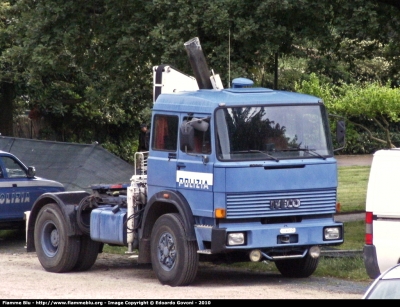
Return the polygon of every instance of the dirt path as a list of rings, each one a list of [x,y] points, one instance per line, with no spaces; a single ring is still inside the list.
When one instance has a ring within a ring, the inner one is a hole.
[[[151,269],[151,265],[137,265],[133,259],[124,256],[107,254],[101,255],[92,269],[86,272],[57,274],[45,272],[34,254],[1,254],[0,259],[1,266],[0,273],[1,286],[0,291],[0,298],[5,299],[360,299],[366,288],[368,283],[353,283],[341,280],[312,277],[304,279],[283,278],[280,274],[251,272],[240,270],[225,269],[219,266],[209,266],[201,265],[195,282],[187,287],[177,287],[164,286],[159,283]]]
[[[370,166],[372,162],[373,155],[371,154],[367,154],[369,155],[339,155],[335,156],[336,159],[339,167],[344,166]]]
[[[353,282],[337,279],[314,277],[304,279],[284,278],[280,274],[269,272],[252,272],[240,269],[233,269],[201,263],[195,283],[187,287],[173,287],[161,285],[156,278],[150,265],[138,265],[135,258],[125,255],[101,254],[93,267],[89,271],[81,272],[58,274],[46,272],[42,267],[37,258],[35,253],[26,253],[24,246],[24,237],[22,233],[17,239],[0,241],[0,299],[7,299],[165,299],[199,299],[203,300],[212,299],[360,299],[370,283],[364,282]]]

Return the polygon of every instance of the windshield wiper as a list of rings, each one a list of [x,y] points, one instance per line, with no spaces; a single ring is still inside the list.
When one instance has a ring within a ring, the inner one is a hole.
[[[280,160],[275,157],[263,151],[257,150],[245,150],[241,151],[235,151],[231,152],[231,154],[238,153],[261,153],[265,155],[271,159],[275,160],[276,162],[280,162],[278,161]]]
[[[291,148],[287,149],[280,150],[282,151],[300,151],[305,152],[309,154],[323,159],[326,160],[326,157],[325,157],[318,153],[315,149],[303,148]]]

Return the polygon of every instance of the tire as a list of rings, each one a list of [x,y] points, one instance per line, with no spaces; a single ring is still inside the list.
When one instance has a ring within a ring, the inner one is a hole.
[[[197,243],[194,241],[188,241],[186,233],[184,228],[182,219],[179,214],[172,213],[163,215],[157,220],[152,231],[151,238],[151,256],[152,268],[161,284],[173,286],[185,286],[191,284],[194,280],[197,274],[199,258],[197,252]]]
[[[77,261],[75,265],[72,270],[75,271],[85,271],[90,269],[96,261],[99,253],[100,249],[102,243],[100,242],[93,241],[89,236],[84,235],[81,237],[80,244],[80,249]]]
[[[317,268],[319,262],[319,258],[312,258],[307,252],[307,255],[300,259],[291,259],[281,260],[275,261],[275,265],[281,274],[286,277],[297,278],[305,278],[311,276]]]
[[[41,264],[46,271],[58,273],[71,271],[77,262],[80,246],[80,241],[78,237],[69,237],[67,233],[67,226],[60,208],[56,204],[52,203],[45,206],[40,210],[36,221],[34,233],[34,239],[37,256]]]

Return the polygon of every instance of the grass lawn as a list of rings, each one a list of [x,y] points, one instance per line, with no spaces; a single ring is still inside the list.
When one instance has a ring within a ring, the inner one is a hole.
[[[353,166],[349,167],[338,167],[338,196],[337,200],[341,205],[341,212],[356,212],[365,211],[366,194],[370,169],[370,166]]]

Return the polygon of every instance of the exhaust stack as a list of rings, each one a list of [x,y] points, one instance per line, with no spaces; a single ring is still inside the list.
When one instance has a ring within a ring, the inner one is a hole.
[[[198,83],[199,89],[214,89],[210,79],[210,71],[207,64],[205,57],[200,44],[199,38],[196,37],[184,43],[194,75]]]

